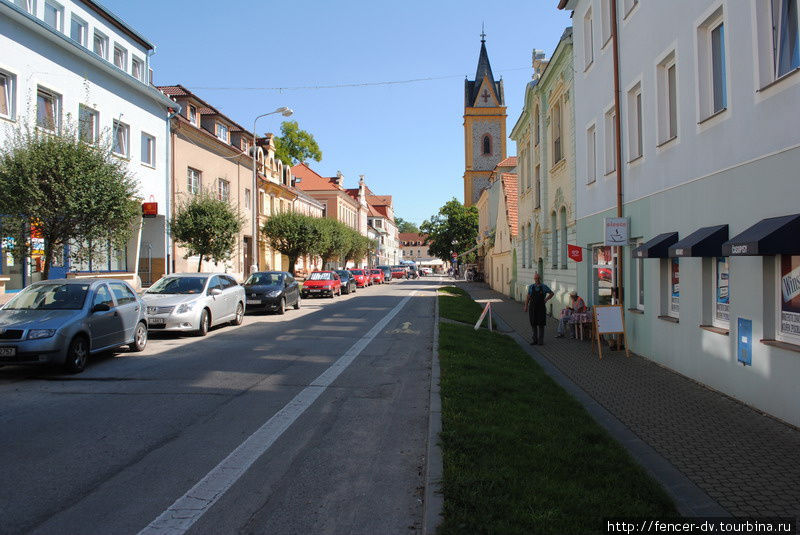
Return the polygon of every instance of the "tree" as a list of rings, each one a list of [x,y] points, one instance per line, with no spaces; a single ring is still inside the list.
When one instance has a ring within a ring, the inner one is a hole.
[[[322,260],[323,266],[334,260],[339,261],[345,257],[351,246],[352,240],[351,229],[342,223],[332,219],[325,218],[315,219],[320,232],[320,238],[315,248],[314,252],[320,256]]]
[[[419,233],[420,231],[418,226],[411,222],[398,217],[395,218],[395,223],[398,229],[398,232],[407,233]]]
[[[365,258],[372,254],[375,249],[375,245],[374,241],[351,229],[351,236],[350,245],[346,254],[345,255],[345,263],[351,261],[357,264]]]
[[[188,249],[185,258],[199,254],[198,272],[201,271],[203,259],[218,262],[230,259],[244,222],[242,216],[227,201],[221,200],[207,192],[201,192],[186,200],[177,207],[171,223],[171,231],[177,244]]]
[[[309,159],[319,162],[322,158],[322,153],[313,135],[306,131],[299,129],[298,121],[284,121],[281,126],[281,136],[275,136],[275,142],[276,148],[275,153],[276,157],[282,161],[285,165],[291,166]]]
[[[475,247],[478,230],[478,212],[476,206],[466,207],[454,198],[440,208],[437,214],[422,223],[420,230],[427,235],[425,242],[429,247],[430,254],[446,262],[450,262],[451,252],[461,253]]]
[[[284,212],[270,217],[262,226],[261,231],[268,241],[272,248],[287,256],[289,260],[289,272],[294,276],[297,259],[304,255],[313,254],[321,237],[320,229],[316,218],[293,212]]]
[[[123,160],[112,156],[110,143],[106,140],[96,144],[86,143],[80,140],[73,125],[67,123],[59,133],[50,133],[23,125],[14,130],[10,140],[0,152],[0,212],[5,215],[2,219],[3,235],[14,239],[14,253],[20,257],[25,256],[30,248],[29,239],[32,229],[44,240],[43,261],[43,278],[47,279],[55,251],[60,247],[71,244],[74,257],[95,256],[100,248],[106,250],[110,244],[121,249],[133,233],[140,209],[139,201],[135,199],[137,184]]]

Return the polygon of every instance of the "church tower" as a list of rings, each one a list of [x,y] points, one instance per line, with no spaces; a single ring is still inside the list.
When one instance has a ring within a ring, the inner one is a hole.
[[[496,81],[492,73],[485,44],[485,34],[481,33],[481,46],[476,75],[473,81],[465,80],[464,126],[465,144],[464,203],[468,207],[476,203],[482,190],[489,186],[489,176],[496,165],[506,158],[506,109],[504,100],[503,81]]]

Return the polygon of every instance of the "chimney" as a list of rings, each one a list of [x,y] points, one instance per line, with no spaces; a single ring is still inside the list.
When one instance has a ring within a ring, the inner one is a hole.
[[[344,176],[340,170],[337,170],[336,179],[336,185],[342,188],[344,180]]]
[[[538,80],[549,62],[545,58],[545,53],[543,50],[533,49],[532,54],[532,67],[534,71],[532,78],[535,80]]]
[[[366,204],[366,186],[364,178],[364,175],[360,175],[359,184],[359,200],[361,204]]]

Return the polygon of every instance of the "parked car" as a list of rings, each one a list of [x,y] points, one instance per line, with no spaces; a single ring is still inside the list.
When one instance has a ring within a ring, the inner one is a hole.
[[[367,271],[368,270],[356,269],[349,270],[352,274],[358,288],[366,287],[371,285],[371,278]]]
[[[235,326],[242,323],[245,311],[245,290],[229,275],[218,273],[180,273],[166,276],[160,279],[141,296],[147,308],[147,323],[150,330],[193,332],[199,336],[205,336],[211,327],[228,322]]]
[[[143,351],[147,343],[147,322],[142,301],[128,284],[121,280],[85,279],[53,279],[32,284],[23,290],[0,309],[0,364],[60,365],[67,373],[79,373],[85,368],[89,355],[127,345],[133,351]]]
[[[432,268],[427,267],[423,267],[419,269],[422,275],[429,276],[433,274],[433,272]]]
[[[379,269],[383,271],[384,277],[384,282],[390,282],[392,279],[391,271],[391,267],[389,266],[377,266],[377,269]]]
[[[326,295],[333,299],[337,295],[341,295],[342,291],[341,281],[337,273],[333,271],[313,271],[304,282],[301,292],[302,299],[313,296],[322,296]]]
[[[401,267],[392,267],[391,269],[392,279],[402,279],[406,277],[406,272],[405,268]]]
[[[275,271],[269,272],[253,272],[243,285],[246,295],[246,302],[247,310],[272,311],[283,314],[288,306],[292,306],[296,309],[300,309],[301,303],[299,284],[289,272]]]
[[[336,272],[339,276],[342,288],[342,293],[346,294],[355,293],[357,286],[354,276],[349,270],[336,270]]]
[[[370,276],[374,284],[381,284],[384,282],[384,278],[383,271],[378,269],[369,269]]]

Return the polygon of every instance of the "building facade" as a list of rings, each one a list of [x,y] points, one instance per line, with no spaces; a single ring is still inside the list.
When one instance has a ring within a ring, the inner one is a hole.
[[[93,2],[0,0],[0,119],[0,143],[25,123],[47,131],[60,131],[68,125],[75,127],[82,138],[91,143],[109,140],[115,156],[125,163],[137,181],[140,201],[157,203],[156,217],[141,219],[124,249],[116,250],[110,247],[102,257],[82,263],[74,261],[67,245],[52,266],[49,277],[56,278],[78,272],[127,274],[133,280],[144,266],[163,272],[168,265],[169,171],[169,113],[178,109],[177,105],[151,85],[150,59],[155,46],[118,18]],[[13,239],[3,238],[0,244],[0,277],[8,277],[7,289],[14,290],[41,279],[43,244],[37,236],[31,235],[32,254],[20,262],[13,254]]]
[[[604,247],[604,218],[616,215],[616,173],[622,173],[623,216],[630,218],[629,242],[618,259],[623,271],[627,337],[633,351],[794,425],[800,425],[797,380],[800,375],[800,284],[800,219],[796,200],[800,195],[800,133],[796,119],[800,101],[797,1],[677,0],[673,2],[622,1],[616,14],[605,0],[561,0],[559,7],[573,10],[574,43],[577,204],[577,242],[592,251],[578,269],[578,287],[595,305],[611,300],[609,280],[617,278],[612,250]],[[619,46],[619,68],[621,144],[616,143],[612,49]],[[611,21],[617,19],[618,44],[611,34]],[[617,169],[616,156],[619,149],[622,165]]]

